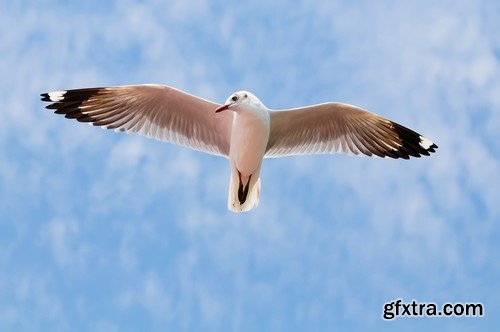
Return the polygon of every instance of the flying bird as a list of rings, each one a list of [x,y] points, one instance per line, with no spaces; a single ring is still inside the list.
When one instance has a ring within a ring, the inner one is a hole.
[[[245,91],[233,93],[224,104],[215,103],[189,94],[169,86],[153,84],[76,89],[41,93],[42,101],[52,102],[46,107],[68,118],[117,131],[132,132],[159,140],[177,144],[208,153],[228,158],[231,171],[228,199],[228,209],[234,212],[248,211],[259,203],[261,182],[260,174],[263,158],[310,154],[324,154],[342,152],[347,154],[409,159],[434,152],[437,147],[431,140],[401,125],[352,105],[336,102],[331,102],[285,110],[270,110],[252,93]]]

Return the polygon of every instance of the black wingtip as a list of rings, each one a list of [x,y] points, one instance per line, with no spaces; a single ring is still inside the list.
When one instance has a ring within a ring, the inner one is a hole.
[[[53,103],[48,105],[44,108],[53,110],[55,109],[57,110],[58,109],[62,106],[57,104],[59,103]]]
[[[405,158],[407,154],[409,157],[413,157],[430,156],[430,153],[434,153],[437,148],[437,145],[426,138],[410,129],[393,122],[392,123],[393,129],[396,133],[401,141],[401,147],[396,151],[401,157],[405,159],[409,159],[410,158]],[[426,146],[426,143],[430,143],[430,145]]]
[[[43,98],[40,99],[43,101],[51,101],[51,100],[48,93],[43,93],[39,95]]]
[[[56,114],[60,114],[65,116],[65,118],[71,119],[75,119],[80,122],[85,122],[94,124],[97,120],[97,119],[82,112],[81,105],[90,98],[99,92],[102,88],[85,88],[83,89],[76,89],[45,93],[40,93],[41,100],[50,103],[45,108],[52,111]],[[105,124],[109,124],[107,120]]]

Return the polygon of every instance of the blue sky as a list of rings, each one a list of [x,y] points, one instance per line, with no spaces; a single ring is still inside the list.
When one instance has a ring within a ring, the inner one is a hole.
[[[329,331],[333,330],[452,331],[489,330],[500,325],[499,277],[500,165],[499,117],[500,101],[500,9],[499,1],[242,1],[91,1],[78,3],[62,1],[0,1],[0,7],[0,106],[3,114],[0,123],[0,331],[132,331],[136,330],[179,331]],[[440,148],[433,157],[406,161],[329,155],[270,159],[263,162],[261,206],[247,214],[231,214],[226,208],[229,169],[227,160],[136,136],[120,134],[68,121],[43,109],[38,93],[59,89],[136,83],[164,83],[218,102],[241,88],[254,92],[269,108],[284,108],[328,101],[341,101],[354,104],[408,126],[436,141]],[[383,303],[399,298],[424,302],[483,302],[487,314],[482,318],[403,318],[388,322],[381,319]]]

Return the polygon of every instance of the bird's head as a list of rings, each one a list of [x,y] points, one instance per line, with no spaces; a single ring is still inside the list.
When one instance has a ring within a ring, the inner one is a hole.
[[[263,105],[261,101],[257,97],[251,93],[246,91],[241,91],[234,93],[228,97],[225,103],[216,109],[215,112],[218,113],[228,109],[234,111],[243,108],[240,106],[255,107],[262,107]]]

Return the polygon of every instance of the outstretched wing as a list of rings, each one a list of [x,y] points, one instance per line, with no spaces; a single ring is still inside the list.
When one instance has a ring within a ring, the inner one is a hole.
[[[43,101],[53,102],[45,108],[54,110],[58,114],[64,114],[66,118],[75,119],[80,122],[87,122],[97,126],[118,131],[133,132],[162,141],[174,143],[216,155],[228,156],[233,112],[215,114],[215,109],[220,105],[163,85],[133,85],[127,86],[92,88],[51,92],[41,94]]]
[[[270,115],[271,121],[270,135],[265,156],[272,157],[307,154],[322,154],[340,152],[357,155],[362,154],[369,156],[375,155],[380,157],[403,158],[408,160],[410,156],[419,157],[434,152],[437,147],[432,141],[405,127],[377,115],[351,105],[340,103],[325,103],[301,108],[279,111],[271,111]]]

